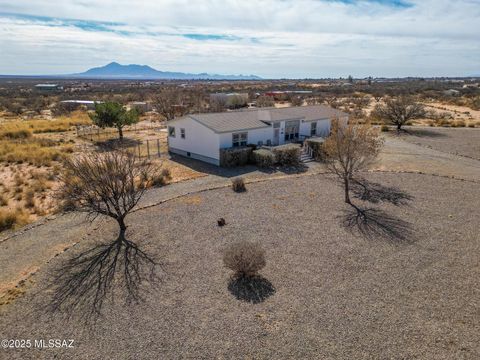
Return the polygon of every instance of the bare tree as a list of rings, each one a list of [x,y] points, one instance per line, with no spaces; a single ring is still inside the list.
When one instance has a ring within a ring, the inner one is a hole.
[[[422,104],[416,102],[412,97],[403,96],[395,99],[387,99],[384,105],[376,105],[372,113],[372,116],[391,124],[397,126],[397,130],[400,131],[402,126],[406,124],[410,120],[420,118],[425,115],[425,110]]]
[[[161,115],[168,121],[174,119],[177,115],[182,116],[188,113],[188,108],[183,102],[183,97],[181,91],[175,88],[166,88],[161,91],[153,100],[153,105],[157,112]]]
[[[117,278],[124,285],[129,300],[138,300],[139,285],[146,277],[145,269],[149,269],[151,276],[156,263],[133,242],[126,238],[126,229],[125,218],[135,207],[146,191],[145,181],[155,175],[156,170],[151,164],[125,152],[115,151],[106,153],[94,153],[67,160],[65,164],[65,172],[62,176],[63,183],[59,195],[70,209],[86,213],[91,221],[100,215],[112,218],[118,223],[119,229],[118,237],[109,244],[102,244],[86,251],[70,259],[60,270],[55,284],[56,288],[52,305],[55,311],[65,307],[69,310],[85,305],[90,305],[93,313],[99,313],[106,296]]]
[[[345,193],[345,203],[352,204],[349,196],[350,188],[350,183],[357,172],[366,168],[375,160],[383,144],[383,140],[379,136],[378,131],[367,124],[357,125],[350,122],[349,124],[343,124],[337,119],[332,119],[331,135],[326,140],[323,145],[327,160],[327,164],[329,171],[336,175],[343,182]]]
[[[262,95],[257,98],[256,103],[258,107],[271,107],[275,105],[275,102],[273,98],[269,96],[263,95]]]

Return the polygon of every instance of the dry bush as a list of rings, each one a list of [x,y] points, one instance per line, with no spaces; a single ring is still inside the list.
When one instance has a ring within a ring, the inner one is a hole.
[[[235,192],[245,192],[246,190],[245,182],[243,178],[244,177],[237,177],[233,179],[232,180],[232,190]]]
[[[265,168],[272,167],[275,163],[275,156],[273,152],[269,150],[265,149],[261,149],[253,151],[253,157],[256,165],[260,167]]]
[[[11,140],[26,139],[31,137],[32,135],[31,131],[27,129],[11,130],[6,130],[0,129],[0,140],[6,140],[4,139]]]
[[[235,272],[235,276],[240,277],[251,277],[256,276],[261,269],[265,267],[266,263],[264,249],[257,243],[246,241],[239,241],[228,246],[224,253],[223,260],[225,267]]]
[[[240,148],[236,148],[220,149],[220,165],[224,167],[232,167],[245,165],[249,163],[252,156],[253,148],[251,147],[242,147]]]
[[[30,209],[35,207],[35,193],[32,189],[28,189],[25,193],[24,197],[25,203],[25,207]]]
[[[286,145],[278,146],[273,149],[273,153],[275,154],[276,160],[277,163],[283,166],[298,166],[300,163],[300,157],[301,149],[298,145],[288,144]]]
[[[2,124],[0,127],[0,139],[4,137],[6,133],[17,133],[22,134],[22,132],[35,133],[62,132],[70,130],[73,126],[80,125],[90,125],[91,121],[86,113],[76,112],[72,114],[72,116],[59,118],[54,120],[40,120],[14,121]]]
[[[146,181],[149,185],[154,186],[163,186],[168,184],[168,182],[172,179],[171,170],[166,168],[161,170],[161,172],[150,177],[150,179]]]
[[[389,130],[389,126],[385,125],[382,125],[381,127],[381,131],[384,132],[388,132]]]
[[[0,206],[7,206],[9,201],[8,198],[7,198],[2,194],[0,194]]]
[[[0,142],[0,161],[3,161],[11,163],[26,163],[37,166],[49,166],[52,161],[59,161],[65,158],[67,153],[73,152],[73,148],[69,146],[56,146],[60,143],[47,139],[33,139],[28,141],[24,141],[12,142],[8,141]]]
[[[21,210],[17,209],[16,211],[8,211],[0,210],[0,231],[11,229],[25,224],[29,222],[28,216]]]

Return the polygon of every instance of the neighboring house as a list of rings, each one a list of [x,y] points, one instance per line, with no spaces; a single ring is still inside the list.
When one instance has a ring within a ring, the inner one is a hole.
[[[59,91],[63,90],[63,86],[56,84],[38,84],[34,86],[37,91],[42,91],[47,92],[52,91]]]
[[[245,146],[252,144],[259,146],[275,146],[287,143],[301,141],[309,137],[324,137],[329,135],[330,131],[331,119],[337,116],[341,121],[348,122],[348,114],[323,105],[315,105],[313,106],[278,108],[265,108],[217,113],[192,114],[172,120],[168,122],[168,144],[170,152],[193,158],[213,164],[219,165],[220,149]]]
[[[95,104],[98,103],[103,103],[103,101],[98,101],[78,100],[65,100],[60,102],[63,104],[68,105],[69,105],[73,107],[78,107],[83,106],[87,108],[89,110],[94,110],[95,108]]]
[[[457,90],[453,89],[448,89],[450,90],[446,90],[442,93],[444,93],[444,95],[449,96],[460,96],[461,94],[461,92]]]

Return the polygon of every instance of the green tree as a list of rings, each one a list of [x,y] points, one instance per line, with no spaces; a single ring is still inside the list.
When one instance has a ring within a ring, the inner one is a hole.
[[[121,104],[114,102],[107,102],[103,103],[95,103],[95,113],[90,114],[90,119],[91,118],[94,124],[102,128],[109,127],[113,127],[117,128],[119,135],[119,139],[122,140],[123,138],[123,127],[127,125],[131,125],[138,122],[139,118],[139,115],[136,109],[126,110]]]

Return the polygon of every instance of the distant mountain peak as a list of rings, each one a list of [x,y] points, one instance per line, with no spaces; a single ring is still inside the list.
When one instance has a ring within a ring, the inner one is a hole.
[[[196,74],[177,72],[166,72],[157,70],[147,65],[140,65],[136,64],[122,65],[114,61],[104,66],[92,68],[82,73],[71,75],[75,77],[90,78],[123,79],[180,79],[187,80],[191,79],[232,80],[258,80],[262,78],[254,75],[230,75],[212,74],[204,73]]]

